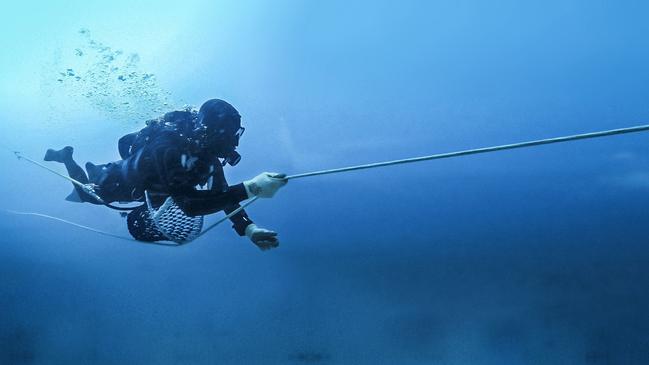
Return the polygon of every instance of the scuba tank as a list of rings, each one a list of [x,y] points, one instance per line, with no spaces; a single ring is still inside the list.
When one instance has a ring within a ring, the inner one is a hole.
[[[188,109],[184,111],[172,111],[157,119],[146,121],[146,126],[138,132],[125,135],[118,141],[118,148],[121,158],[125,159],[134,154],[149,144],[152,138],[164,132],[173,132],[181,136],[186,136],[187,140],[188,146],[192,143],[192,134],[197,116],[196,112]]]

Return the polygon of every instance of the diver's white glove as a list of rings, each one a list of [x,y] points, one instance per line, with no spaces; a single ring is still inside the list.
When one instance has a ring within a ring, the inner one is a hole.
[[[262,250],[266,250],[278,247],[279,241],[277,238],[277,233],[266,229],[260,228],[254,223],[248,225],[245,230],[246,236],[257,246]]]
[[[249,198],[256,196],[262,198],[272,198],[281,187],[285,185],[288,181],[285,174],[264,172],[250,180],[244,181],[243,183]]]

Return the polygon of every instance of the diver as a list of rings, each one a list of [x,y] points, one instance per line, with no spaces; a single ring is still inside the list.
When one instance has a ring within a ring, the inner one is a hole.
[[[97,166],[88,161],[85,172],[73,159],[73,148],[69,146],[57,151],[49,148],[43,160],[63,163],[72,179],[82,183],[84,187],[74,185],[75,190],[65,200],[106,205],[113,208],[110,203],[145,202],[135,210],[143,211],[147,209],[146,199],[159,207],[168,197],[172,197],[175,204],[189,217],[201,216],[223,211],[228,215],[240,207],[239,202],[252,197],[271,198],[287,182],[286,175],[265,172],[251,179],[235,185],[228,185],[222,168],[227,165],[234,166],[242,159],[236,150],[245,129],[241,126],[241,116],[233,106],[221,99],[212,99],[205,102],[198,111],[190,109],[169,112],[160,118],[148,121],[142,130],[119,138],[118,147],[121,160]],[[249,217],[245,211],[241,210],[230,218],[234,229],[240,236],[246,236],[263,251],[279,245],[276,232],[258,227]],[[133,212],[129,213],[129,231],[133,237],[141,241],[155,241],[161,238],[148,236],[137,229],[138,223],[130,219]]]

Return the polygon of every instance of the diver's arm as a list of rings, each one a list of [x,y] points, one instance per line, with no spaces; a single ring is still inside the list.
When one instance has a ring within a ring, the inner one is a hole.
[[[232,228],[241,236],[246,236],[246,228],[250,225],[254,223],[249,217],[245,211],[246,210],[242,210],[230,217],[230,221],[233,223]],[[241,206],[237,204],[225,208],[224,211],[228,215]]]
[[[229,188],[226,192],[206,191],[196,191],[189,196],[185,195],[177,199],[178,206],[187,214],[191,216],[204,215],[215,213],[222,210],[227,216],[240,207],[238,202],[247,199],[247,195],[242,195],[244,191],[240,191],[241,187],[237,185]],[[241,210],[229,218],[232,223],[232,228],[241,236],[246,236],[246,229],[249,225],[254,223],[250,218],[245,210]],[[238,203],[232,204],[227,204],[232,201],[236,201]],[[178,203],[178,200],[183,202]]]
[[[235,211],[238,203],[254,196],[262,198],[271,198],[287,181],[284,174],[263,173],[248,181],[232,186],[228,186],[223,175],[221,189],[203,191],[188,187],[184,177],[187,172],[177,148],[167,145],[157,155],[158,165],[158,172],[178,206],[189,216],[195,216],[211,214],[223,210],[227,212]],[[231,219],[238,234],[247,236],[256,246],[263,250],[278,247],[277,233],[257,226],[251,221],[243,211],[231,217]]]
[[[197,190],[193,187],[187,186],[185,177],[188,172],[182,165],[181,161],[182,151],[175,146],[175,140],[158,141],[157,164],[158,174],[165,183],[169,191],[180,208],[189,216],[207,215],[222,211],[230,213],[238,208],[238,203],[249,198],[248,193],[243,183],[229,187],[223,173],[222,166],[218,163],[214,165],[213,186],[212,190]],[[235,229],[240,235],[244,235],[246,226],[252,223],[244,212],[240,212],[231,218]]]
[[[222,191],[225,187],[228,191],[230,188],[225,176],[222,165],[218,159],[214,162],[214,169],[212,177],[211,191]],[[246,236],[246,228],[253,222],[244,210],[241,210],[230,218],[230,220],[233,224],[233,229],[241,236]],[[224,212],[228,215],[240,207],[239,203],[223,208]]]
[[[239,207],[238,202],[242,201],[250,197],[249,190],[244,184],[232,185],[222,191],[214,190],[202,191],[204,190],[193,190],[173,195],[176,203],[185,213],[191,216],[210,214],[222,210],[227,214],[231,213]],[[256,246],[262,250],[267,250],[277,247],[279,243],[276,232],[259,227],[248,217],[245,211],[241,210],[230,218],[233,223],[233,227],[238,234],[242,236],[247,236]]]
[[[228,187],[225,191],[203,190],[188,189],[174,192],[172,194],[177,205],[189,216],[195,216],[212,214],[226,209],[232,212],[238,207],[237,204],[242,201],[249,198],[243,183]]]

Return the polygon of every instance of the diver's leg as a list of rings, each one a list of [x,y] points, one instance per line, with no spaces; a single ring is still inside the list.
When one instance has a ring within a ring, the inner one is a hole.
[[[83,184],[87,184],[89,180],[85,172],[74,160],[72,155],[74,150],[72,146],[67,146],[62,149],[57,151],[52,149],[48,149],[44,158],[45,161],[53,161],[63,163],[68,171],[68,175],[73,179],[77,180]]]

